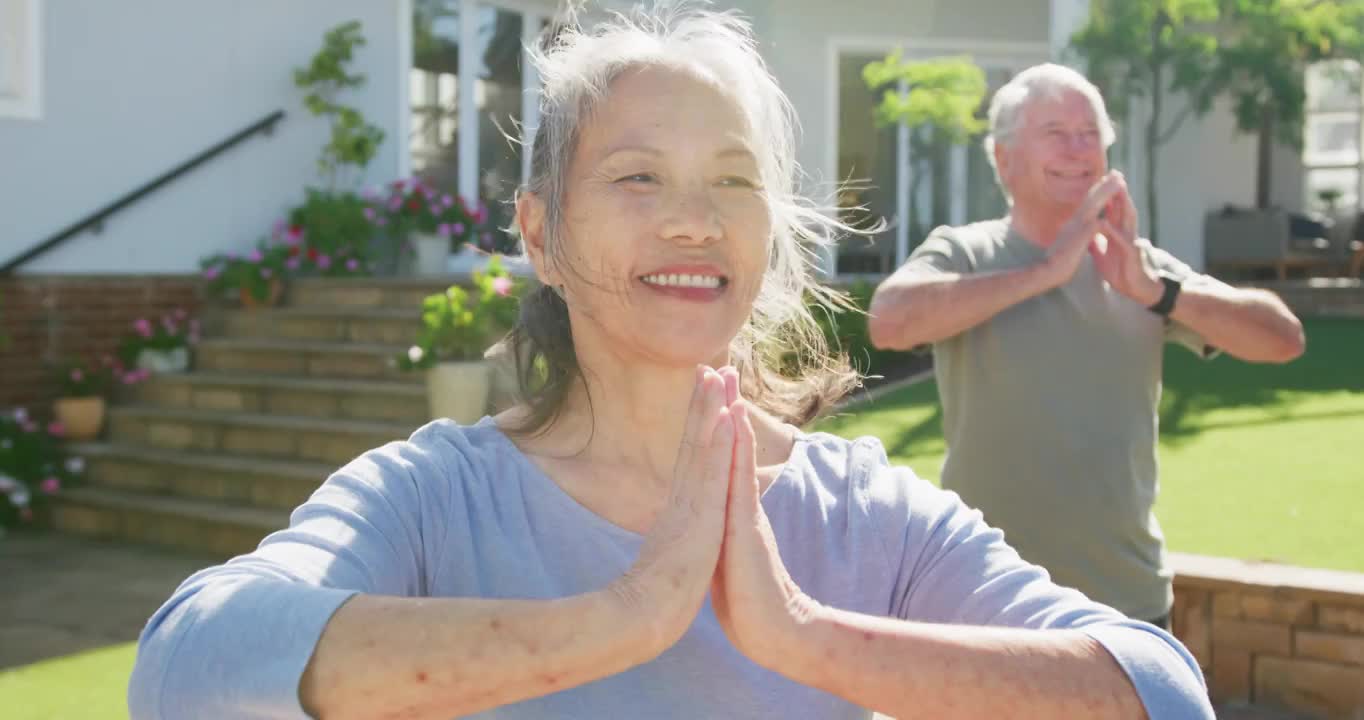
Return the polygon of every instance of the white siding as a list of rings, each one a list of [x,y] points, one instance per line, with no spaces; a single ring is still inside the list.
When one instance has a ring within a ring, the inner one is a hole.
[[[198,258],[211,252],[247,249],[290,206],[301,199],[304,186],[316,183],[315,160],[328,132],[326,125],[305,113],[292,82],[292,69],[305,63],[321,45],[323,32],[344,21],[360,19],[368,44],[359,51],[355,67],[370,75],[367,86],[346,98],[389,134],[369,172],[372,182],[392,178],[398,173],[400,99],[398,95],[398,0],[239,0],[211,3],[176,0],[54,0],[45,4],[43,36],[44,106],[40,120],[0,118],[0,262],[280,107],[288,113],[273,137],[250,140],[112,218],[102,235],[85,234],[21,268],[21,273],[193,272]]]

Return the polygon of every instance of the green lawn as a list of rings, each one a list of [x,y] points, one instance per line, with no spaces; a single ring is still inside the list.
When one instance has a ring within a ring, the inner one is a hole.
[[[125,700],[126,688],[135,653],[135,644],[127,643],[46,661],[7,671],[0,671],[0,715],[9,720],[126,720],[128,716]]]
[[[1161,490],[1156,510],[1172,550],[1364,572],[1364,470],[1364,320],[1321,318],[1306,321],[1308,348],[1303,358],[1283,366],[1250,365],[1223,356],[1206,363],[1180,347],[1167,348],[1160,442]],[[907,464],[923,477],[937,479],[945,450],[935,384],[925,381],[821,424],[819,428],[847,436],[873,435],[881,438],[894,462]]]

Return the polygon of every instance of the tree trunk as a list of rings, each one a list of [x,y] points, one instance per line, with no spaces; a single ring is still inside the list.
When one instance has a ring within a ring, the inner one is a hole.
[[[1152,78],[1151,111],[1147,121],[1145,149],[1146,159],[1146,197],[1148,204],[1148,226],[1147,237],[1153,245],[1158,245],[1159,221],[1157,182],[1160,121],[1163,104],[1162,68],[1158,63],[1152,70]]]
[[[1256,208],[1265,209],[1271,205],[1271,186],[1273,143],[1273,116],[1266,108],[1262,116],[1258,135],[1256,177]]]

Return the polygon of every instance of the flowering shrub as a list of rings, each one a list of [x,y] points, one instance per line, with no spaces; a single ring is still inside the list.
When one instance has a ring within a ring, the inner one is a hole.
[[[155,321],[149,318],[140,318],[132,323],[133,331],[120,342],[117,356],[126,365],[134,364],[139,353],[143,350],[172,351],[181,348],[188,348],[198,343],[200,332],[199,320],[190,318],[186,310],[179,308]]]
[[[89,397],[106,395],[112,386],[119,384],[132,385],[147,379],[150,375],[149,371],[126,368],[118,358],[106,354],[98,364],[73,361],[59,365],[55,371],[55,379],[59,389],[59,397]]]
[[[477,243],[483,226],[488,221],[488,209],[481,201],[476,209],[470,209],[462,197],[441,192],[417,178],[390,183],[382,193],[370,191],[365,194],[369,205],[364,209],[364,216],[377,228],[382,228],[393,238],[404,242],[413,231],[451,238],[451,250],[463,243]]]
[[[442,361],[463,361],[480,359],[488,347],[512,327],[516,317],[522,283],[509,275],[499,258],[493,257],[485,272],[473,273],[473,291],[469,292],[458,286],[451,286],[445,292],[428,296],[423,303],[422,327],[415,345],[396,359],[402,370],[427,369]]]
[[[33,508],[77,480],[85,468],[82,458],[67,456],[61,442],[65,429],[57,422],[41,425],[21,408],[9,413],[0,414],[0,527],[8,527],[32,519]]]

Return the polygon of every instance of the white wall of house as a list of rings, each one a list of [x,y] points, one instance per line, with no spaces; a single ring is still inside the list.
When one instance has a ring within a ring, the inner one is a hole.
[[[255,137],[111,218],[103,234],[84,234],[20,268],[21,273],[146,273],[195,271],[199,258],[212,252],[247,250],[301,196],[306,185],[318,183],[314,164],[328,133],[326,125],[303,110],[291,70],[306,63],[321,45],[323,32],[342,22],[360,19],[368,44],[359,51],[356,67],[369,74],[369,83],[347,99],[389,135],[369,170],[369,181],[383,181],[398,174],[398,121],[405,109],[399,99],[399,0],[239,0],[211,3],[170,0],[52,0],[45,3],[42,32],[42,111],[37,119],[0,118],[0,262],[7,259],[277,109],[288,112],[272,137]]]

